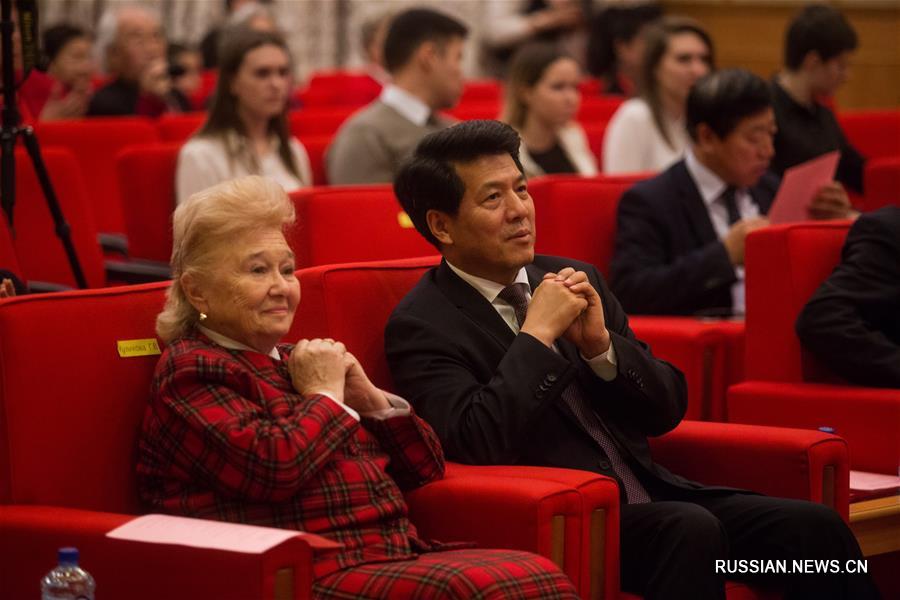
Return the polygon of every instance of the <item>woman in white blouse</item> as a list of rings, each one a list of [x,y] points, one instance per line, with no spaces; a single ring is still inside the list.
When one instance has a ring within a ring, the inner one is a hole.
[[[292,84],[291,61],[285,41],[275,33],[243,29],[231,31],[221,50],[219,77],[208,117],[204,125],[179,152],[176,176],[176,198],[179,203],[194,193],[224,181],[252,174],[264,176],[278,183],[288,192],[312,184],[311,168],[306,150],[298,140],[290,135],[287,120],[287,105]]]
[[[669,17],[647,32],[639,96],[623,103],[613,116],[605,132],[602,157],[604,173],[617,173],[661,171],[680,159],[688,145],[689,139],[685,126],[686,101],[691,88],[698,79],[710,72],[714,64],[712,41],[708,34],[697,22],[687,18]]]
[[[528,177],[552,173],[572,173],[584,175],[597,175],[596,160],[590,149],[583,129],[574,119],[581,101],[579,86],[582,75],[579,65],[572,57],[551,44],[529,44],[518,51],[512,61],[506,86],[506,96],[503,119],[518,131],[521,137],[520,160]]]

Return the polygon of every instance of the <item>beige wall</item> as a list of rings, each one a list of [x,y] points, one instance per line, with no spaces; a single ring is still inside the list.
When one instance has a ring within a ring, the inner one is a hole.
[[[721,67],[744,66],[767,79],[780,67],[782,57],[782,41],[787,22],[796,10],[806,2],[779,0],[663,0],[667,13],[689,15],[701,21],[709,30],[716,45],[717,62]],[[838,93],[837,105],[844,109],[900,107],[900,1],[888,0],[849,0],[831,3],[843,11],[856,30],[860,40],[860,47],[853,57],[851,79]]]

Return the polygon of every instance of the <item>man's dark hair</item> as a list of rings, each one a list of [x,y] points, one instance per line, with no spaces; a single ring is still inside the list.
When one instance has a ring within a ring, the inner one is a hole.
[[[814,4],[805,7],[796,14],[787,28],[784,45],[784,62],[788,70],[796,70],[800,68],[805,57],[811,52],[815,52],[823,62],[857,48],[858,40],[856,32],[841,12],[830,6],[819,4]]]
[[[455,37],[464,38],[468,35],[468,28],[457,20],[437,11],[426,9],[412,9],[403,12],[394,17],[390,25],[385,39],[384,56],[385,67],[389,73],[393,73],[408,63],[421,45],[427,42],[444,43]]]
[[[695,83],[688,96],[686,114],[686,121],[688,132],[693,140],[697,141],[697,129],[700,123],[706,123],[721,140],[727,137],[744,118],[758,114],[772,106],[772,99],[769,85],[761,78],[745,69],[724,69],[705,76]]]
[[[456,215],[465,192],[465,184],[458,174],[454,165],[470,163],[482,157],[508,154],[513,160],[520,172],[525,173],[519,158],[520,137],[517,132],[507,124],[492,120],[474,120],[460,123],[444,130],[427,135],[417,146],[414,153],[402,166],[395,179],[394,192],[419,233],[429,242],[440,250],[440,242],[432,235],[425,216],[429,210],[437,210],[450,215]]]
[[[42,40],[43,50],[48,64],[54,61],[61,50],[72,40],[78,38],[87,38],[88,36],[85,30],[77,26],[63,23],[50,27],[44,32]]]

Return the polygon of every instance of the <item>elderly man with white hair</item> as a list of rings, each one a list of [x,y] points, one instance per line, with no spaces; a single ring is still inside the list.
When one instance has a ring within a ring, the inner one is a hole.
[[[175,90],[169,77],[165,58],[167,44],[158,15],[149,9],[135,5],[119,5],[106,10],[99,22],[95,45],[97,63],[105,73],[111,77],[111,81],[96,92],[91,101],[88,111],[89,116],[139,115],[156,116],[168,111],[179,112],[190,109],[187,100]]]

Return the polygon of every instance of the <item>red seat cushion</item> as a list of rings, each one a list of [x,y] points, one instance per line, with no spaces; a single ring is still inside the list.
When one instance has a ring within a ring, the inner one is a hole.
[[[877,158],[867,161],[864,174],[864,186],[865,194],[861,208],[865,211],[871,211],[889,205],[900,205],[900,155],[889,157]]]

